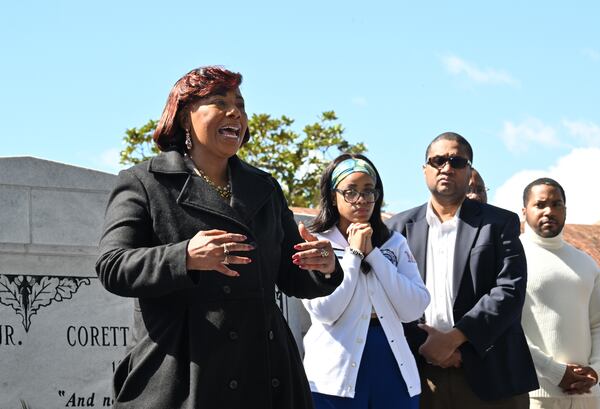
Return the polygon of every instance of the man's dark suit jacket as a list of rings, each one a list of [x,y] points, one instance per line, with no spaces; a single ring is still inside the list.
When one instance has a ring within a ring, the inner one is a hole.
[[[498,400],[539,388],[533,363],[520,322],[526,291],[526,258],[519,238],[520,226],[517,214],[493,206],[466,199],[460,208],[455,250],[453,275],[455,294],[453,313],[455,325],[469,340],[460,347],[462,363],[467,379],[474,393],[483,400]],[[425,281],[428,228],[426,217],[427,203],[396,215],[386,222],[389,227],[402,233],[407,239],[418,265],[420,273]],[[425,341],[427,335],[414,323],[405,325],[406,335],[415,355],[419,345]]]

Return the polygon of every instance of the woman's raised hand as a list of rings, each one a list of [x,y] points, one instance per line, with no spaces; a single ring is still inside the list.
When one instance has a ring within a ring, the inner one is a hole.
[[[254,250],[253,246],[249,244],[243,243],[247,238],[245,235],[227,232],[222,230],[210,230],[206,231],[200,231],[188,242],[187,251],[186,266],[188,270],[214,270],[228,276],[235,277],[239,276],[239,273],[229,268],[228,265],[235,264],[247,264],[252,261],[250,258],[231,254],[235,252],[244,252]]]
[[[372,238],[373,230],[370,223],[351,223],[347,230],[348,242],[350,247],[360,251],[366,256],[371,252],[373,248],[372,243]]]
[[[299,232],[301,236],[306,242],[294,245],[294,249],[298,251],[292,257],[292,262],[304,269],[315,270],[325,274],[329,274],[333,272],[335,268],[335,256],[331,244],[328,240],[319,240],[311,234],[301,221],[298,225]]]

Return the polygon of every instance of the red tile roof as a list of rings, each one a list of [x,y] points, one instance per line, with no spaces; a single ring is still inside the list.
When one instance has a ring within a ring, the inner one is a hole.
[[[594,258],[600,266],[600,224],[589,225],[575,224],[566,224],[564,230],[564,236],[565,240],[575,247],[587,253]]]

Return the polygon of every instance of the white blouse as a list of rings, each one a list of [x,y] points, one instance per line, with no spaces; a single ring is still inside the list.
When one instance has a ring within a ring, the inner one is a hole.
[[[360,270],[361,259],[347,250],[348,243],[339,230],[335,227],[316,236],[320,239],[325,239],[330,241],[345,273],[342,283],[331,295],[310,300],[302,300],[311,317],[312,325],[304,339],[305,358],[304,365],[312,391],[342,397],[354,397],[356,381],[369,326],[372,308],[376,312],[411,397],[421,393],[420,381],[415,360],[406,341],[401,323],[413,321],[421,317],[431,298],[419,274],[416,262],[404,237],[396,231],[381,248],[374,248],[364,260],[371,265],[371,271],[365,275]]]

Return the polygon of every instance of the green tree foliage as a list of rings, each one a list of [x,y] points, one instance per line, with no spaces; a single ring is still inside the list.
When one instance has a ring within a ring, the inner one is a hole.
[[[123,139],[125,147],[120,153],[120,163],[125,165],[136,164],[149,158],[159,153],[159,150],[153,141],[152,137],[157,125],[157,121],[153,120],[149,120],[147,123],[139,128],[131,128],[126,130]]]
[[[239,156],[248,162],[272,174],[281,184],[289,204],[293,206],[306,207],[313,207],[317,204],[319,195],[318,184],[321,175],[326,165],[341,152],[363,153],[366,149],[363,143],[351,144],[343,138],[344,128],[337,122],[337,117],[333,111],[322,112],[318,122],[306,125],[300,135],[292,129],[294,120],[284,116],[280,118],[273,118],[266,114],[253,115],[249,122],[252,138],[240,151]]]
[[[239,151],[238,156],[249,163],[270,173],[278,180],[290,205],[302,207],[316,207],[319,198],[318,184],[321,174],[328,163],[341,152],[362,153],[367,150],[363,143],[351,144],[343,138],[344,129],[337,121],[337,117],[334,111],[326,111],[321,114],[317,122],[306,125],[301,134],[293,130],[294,120],[284,115],[279,118],[273,118],[267,114],[253,114],[249,121],[251,138]],[[151,121],[139,128],[128,129],[124,138],[125,148],[121,153],[121,164],[134,164],[144,160],[158,152],[152,141],[152,134],[156,126],[156,121]]]

